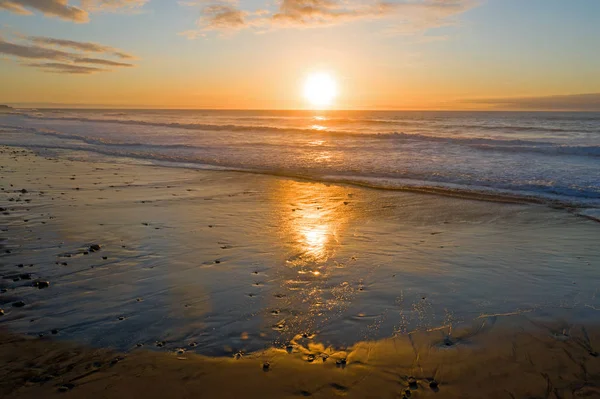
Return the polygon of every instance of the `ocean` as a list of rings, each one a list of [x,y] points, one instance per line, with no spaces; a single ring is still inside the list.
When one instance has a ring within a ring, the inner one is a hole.
[[[73,150],[118,157],[134,162],[178,167],[243,171],[306,178],[318,181],[358,184],[380,189],[401,189],[433,191],[443,194],[529,201],[580,209],[589,216],[598,214],[593,208],[600,208],[600,113],[534,112],[427,112],[405,111],[253,111],[23,109],[0,116],[0,144],[45,150]]]

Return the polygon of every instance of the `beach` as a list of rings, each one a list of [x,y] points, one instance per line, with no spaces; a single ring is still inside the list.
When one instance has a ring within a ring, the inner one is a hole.
[[[239,397],[334,397],[409,397],[431,397],[592,397],[598,394],[598,303],[597,293],[600,223],[567,210],[523,202],[484,201],[249,173],[161,167],[69,152],[69,157],[40,155],[18,147],[2,147],[2,208],[1,303],[3,397],[49,397],[66,394],[76,397]]]

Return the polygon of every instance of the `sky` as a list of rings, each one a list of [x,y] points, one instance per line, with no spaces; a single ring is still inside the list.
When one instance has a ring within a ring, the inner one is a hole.
[[[304,82],[316,74],[328,74],[337,86],[337,94],[329,107],[340,109],[451,109],[600,110],[600,9],[599,0],[171,0],[0,0],[0,103],[17,105],[152,108],[303,109],[313,106],[303,95]]]

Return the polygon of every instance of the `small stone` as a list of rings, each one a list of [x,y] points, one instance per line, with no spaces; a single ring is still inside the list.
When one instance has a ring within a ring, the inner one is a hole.
[[[69,384],[71,383],[63,385],[57,389],[59,390],[57,391],[62,392],[67,392],[71,390],[75,387],[74,384]]]
[[[341,358],[343,359],[339,359],[336,361],[336,365],[339,366],[344,366],[348,363],[347,362],[346,358]]]
[[[268,362],[264,362],[262,367],[265,372],[269,371],[270,369],[270,363]]]
[[[310,353],[307,357],[307,361],[310,363],[312,363],[315,359],[315,355],[311,354]]]
[[[431,380],[429,384],[429,387],[433,390],[437,390],[439,386],[438,382],[434,380]]]
[[[120,362],[120,361],[124,360],[124,357],[119,356],[115,357],[115,358],[111,360],[109,364],[112,366],[113,366]]]
[[[408,377],[407,383],[408,381],[409,388],[414,390],[418,388],[417,380],[413,377]]]
[[[103,260],[107,260],[109,258],[107,256],[103,256],[102,258]]]
[[[192,342],[188,345],[191,347],[196,347],[198,344],[196,342]]]
[[[0,316],[3,316],[5,313],[3,309],[0,309]]]
[[[142,343],[138,343],[137,342],[136,347],[138,347],[138,348],[143,346],[143,344]]]
[[[21,301],[17,301],[12,304],[12,306],[17,308],[21,308],[25,306],[25,302]]]
[[[20,190],[21,194],[22,192],[23,194],[29,192],[25,189]]]
[[[51,284],[47,281],[36,281],[38,282],[34,282],[33,286],[38,288],[39,289],[44,289],[49,287],[50,285]]]
[[[118,320],[122,321],[126,319],[125,318],[124,316],[120,316],[119,315]]]
[[[58,329],[52,329],[51,332],[52,335],[54,335],[58,334]]]
[[[98,244],[93,244],[89,247],[90,251],[99,251],[101,248],[102,247]]]

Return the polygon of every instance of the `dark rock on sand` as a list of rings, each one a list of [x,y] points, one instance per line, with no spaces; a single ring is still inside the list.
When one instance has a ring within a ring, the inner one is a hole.
[[[3,316],[5,313],[3,309],[0,309],[0,316]]]
[[[270,369],[270,363],[268,362],[264,362],[262,367],[265,372],[269,371]]]
[[[408,383],[409,388],[415,390],[418,388],[418,384],[416,379],[413,377],[408,377],[407,381]]]
[[[67,392],[73,389],[75,386],[74,384],[68,383],[69,384],[65,384],[59,387],[58,390],[60,392]]]
[[[89,248],[89,250],[93,252],[95,251],[99,251],[101,248],[102,247],[98,244],[92,244]]]
[[[32,277],[30,273],[23,273],[25,274],[20,274],[19,277],[21,280],[31,280],[31,276]]]
[[[58,333],[58,329],[52,329],[51,332],[52,335],[57,335]]]
[[[439,389],[439,385],[437,381],[433,380],[432,379],[429,383],[429,387],[434,391],[437,392]]]
[[[50,285],[51,284],[47,281],[37,281],[33,283],[33,286],[38,288],[39,289],[44,289],[49,287]]]
[[[103,256],[102,258],[103,260],[107,260],[109,258],[107,256]]]
[[[12,304],[13,307],[20,308],[25,306],[25,302],[21,301],[17,301]]]

